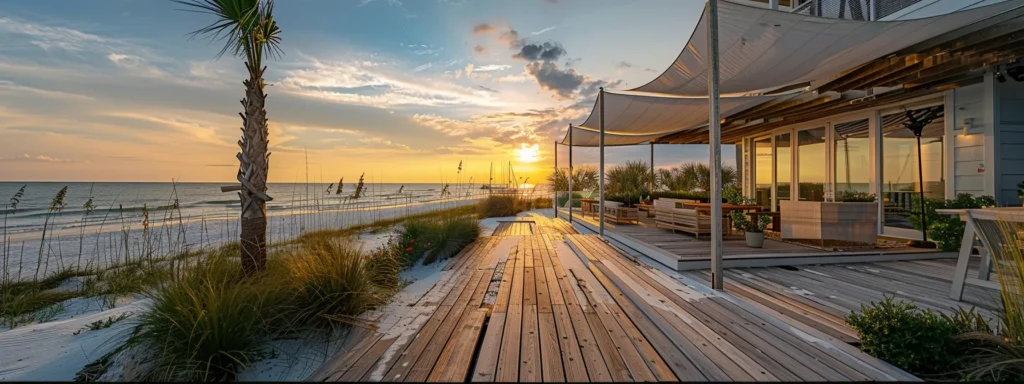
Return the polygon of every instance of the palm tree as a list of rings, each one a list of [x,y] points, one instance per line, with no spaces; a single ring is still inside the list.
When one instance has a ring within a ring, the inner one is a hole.
[[[711,179],[710,181],[711,169],[707,163],[695,162],[689,162],[683,164],[678,173],[688,182],[692,182],[693,187],[698,190],[706,193],[710,191]],[[721,164],[721,184],[723,189],[731,185],[736,182],[736,173],[735,168]]]
[[[606,195],[610,196],[614,199],[625,200],[621,202],[632,204],[639,202],[642,197],[650,193],[649,189],[652,173],[651,175],[649,165],[641,161],[628,161],[624,164],[616,165],[610,168],[606,173],[607,178],[606,191]]]
[[[242,270],[248,276],[264,270],[266,263],[266,202],[272,200],[266,193],[269,168],[268,135],[268,121],[264,107],[266,98],[263,59],[271,59],[283,53],[280,48],[281,32],[273,17],[273,0],[173,0],[188,7],[190,11],[213,15],[217,19],[208,26],[192,32],[191,37],[205,35],[214,40],[224,39],[224,45],[217,58],[230,51],[234,56],[244,59],[249,78],[243,82],[246,88],[246,97],[241,100],[245,112],[240,113],[243,122],[241,139],[238,143],[241,149],[236,156],[240,162],[237,179],[241,185],[238,189],[241,202],[241,230],[240,234]]]

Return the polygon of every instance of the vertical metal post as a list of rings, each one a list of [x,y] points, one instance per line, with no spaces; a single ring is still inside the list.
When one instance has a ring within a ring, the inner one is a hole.
[[[653,193],[655,189],[655,177],[654,154],[654,142],[650,142],[650,165],[651,173],[650,186],[649,193]]]
[[[569,195],[568,202],[569,220],[570,225],[573,220],[573,203],[572,199],[573,189],[573,166],[572,157],[573,135],[573,129],[572,124],[569,124],[569,143],[568,147],[569,153],[568,183]]]
[[[553,212],[553,217],[557,219],[558,215],[557,199],[557,195],[558,191],[554,188],[552,188],[553,209],[554,213]],[[558,141],[555,139],[553,148],[554,164],[554,171],[557,176],[558,168],[557,155]],[[554,187],[554,185],[551,186]]]
[[[711,181],[709,194],[711,206],[711,225],[712,229],[711,244],[711,284],[713,289],[718,290],[723,289],[722,262],[722,201],[721,178],[721,158],[719,102],[719,62],[718,39],[718,17],[717,0],[708,0],[708,13],[709,17],[708,28],[709,73],[708,82],[709,104],[709,129]]]
[[[867,0],[868,9],[869,21],[876,21],[877,19],[876,6],[876,1],[874,0]]]
[[[778,10],[779,4],[779,0],[770,0],[768,2],[769,4],[769,8],[773,10]],[[859,0],[855,0],[853,1],[857,1]]]
[[[605,134],[604,91],[602,86],[599,90],[600,122],[600,134],[599,145],[600,149],[599,162],[599,170],[600,174],[599,179],[599,235],[603,240],[604,236],[605,222],[604,216],[605,202],[604,190],[605,178]]]

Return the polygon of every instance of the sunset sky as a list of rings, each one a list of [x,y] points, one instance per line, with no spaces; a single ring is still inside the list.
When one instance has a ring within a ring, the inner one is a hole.
[[[453,178],[459,161],[464,161],[465,178],[486,179],[488,164],[512,161],[517,174],[540,179],[551,171],[553,141],[560,138],[569,123],[581,123],[591,109],[598,87],[629,89],[650,81],[670,64],[688,38],[703,7],[702,0],[649,0],[645,1],[575,0],[470,1],[464,0],[278,0],[275,13],[282,32],[284,57],[268,63],[267,109],[271,123],[271,182],[289,182],[303,179],[307,154],[310,177],[332,180],[365,172],[388,182],[434,182]],[[229,55],[215,60],[220,44],[189,39],[187,33],[211,23],[211,16],[179,11],[181,5],[155,0],[36,1],[0,2],[0,181],[171,181],[225,181],[234,179],[244,73],[242,61]],[[707,146],[658,146],[658,167],[707,158]],[[609,163],[648,158],[649,147],[609,149]],[[596,163],[596,148],[576,151],[577,163]],[[734,159],[731,145],[722,158]],[[566,162],[564,149],[559,151],[560,166]]]

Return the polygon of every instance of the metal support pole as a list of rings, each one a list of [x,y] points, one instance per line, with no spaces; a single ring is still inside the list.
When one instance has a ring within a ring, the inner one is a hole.
[[[553,188],[553,192],[552,196],[553,202],[553,217],[557,219],[558,218],[557,195],[558,191]],[[555,139],[553,148],[554,164],[554,171],[557,176],[558,168],[557,155],[558,141]]]
[[[769,5],[769,8],[773,10],[778,10],[779,6],[779,0],[770,0],[768,1]],[[853,1],[857,1],[859,0],[855,0]]]
[[[602,86],[599,90],[600,122],[600,137],[599,144],[600,148],[599,165],[599,170],[600,174],[599,179],[599,235],[603,240],[604,236],[605,222],[604,216],[605,202],[604,190],[605,178],[605,134],[604,91]]]
[[[709,104],[709,130],[711,181],[709,194],[711,206],[711,225],[712,229],[711,240],[711,284],[713,289],[718,290],[723,289],[722,230],[722,208],[720,122],[719,105],[719,62],[718,39],[718,15],[717,0],[708,0],[708,13],[709,17],[708,30],[709,72],[708,82]]]
[[[569,153],[568,183],[569,195],[568,202],[569,220],[570,225],[573,220],[573,204],[572,200],[573,188],[573,164],[572,160],[573,130],[572,124],[569,124],[569,147],[568,145]]]
[[[650,186],[649,193],[653,193],[655,186],[655,177],[654,154],[654,144],[652,141],[650,144],[650,165],[651,173]]]

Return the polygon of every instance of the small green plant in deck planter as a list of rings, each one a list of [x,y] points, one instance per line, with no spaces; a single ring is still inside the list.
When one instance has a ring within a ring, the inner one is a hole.
[[[730,215],[734,228],[745,232],[747,246],[753,248],[762,248],[764,239],[764,231],[772,219],[768,216],[762,215],[755,221],[749,220],[744,212],[740,211],[733,211]]]
[[[1024,181],[1021,181],[1021,182],[1017,184],[1017,188],[1018,198],[1022,200],[1022,206],[1024,206]]]
[[[874,202],[876,198],[874,194],[863,192],[843,190],[845,191],[836,192],[835,199],[836,202]]]

